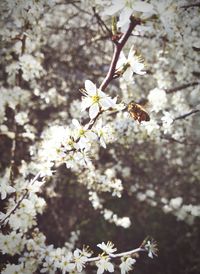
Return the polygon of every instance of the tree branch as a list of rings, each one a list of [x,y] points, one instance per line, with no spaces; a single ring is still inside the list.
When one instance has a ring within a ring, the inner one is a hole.
[[[168,94],[176,92],[180,90],[182,90],[192,86],[196,86],[196,85],[200,84],[200,82],[191,82],[191,83],[180,85],[182,86],[178,86],[174,88],[169,89],[165,89],[165,92]]]
[[[104,31],[103,26],[105,28],[111,38],[112,36],[112,32],[107,26],[104,21],[103,21],[99,15],[96,11],[96,8],[94,7],[92,8],[93,10],[95,18],[96,16],[97,22],[101,28],[104,33]]]
[[[100,87],[100,90],[104,91],[109,84],[113,79],[113,78],[115,71],[117,62],[119,58],[121,52],[124,46],[131,34],[136,25],[140,24],[140,20],[136,19],[131,17],[130,20],[129,28],[128,29],[121,38],[118,42],[115,42],[115,48],[113,56],[109,70],[107,74]]]
[[[200,110],[196,109],[198,110],[193,110],[188,113],[185,114],[177,117],[173,119],[175,120],[172,121],[180,120],[181,119],[185,119],[187,117],[200,111]]]
[[[147,252],[147,250],[143,248],[140,247],[129,251],[116,254],[108,254],[108,257],[113,258],[115,258],[127,256],[140,252]],[[88,262],[92,262],[100,260],[102,258],[99,256],[91,258],[90,258],[86,261]]]
[[[193,7],[200,7],[200,2],[196,3],[180,6],[182,7],[180,8],[185,8],[185,9]]]

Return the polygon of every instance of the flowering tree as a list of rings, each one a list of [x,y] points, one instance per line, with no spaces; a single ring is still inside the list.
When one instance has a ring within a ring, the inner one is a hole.
[[[122,0],[105,1],[23,0],[6,0],[1,3],[2,72],[1,77],[1,108],[0,117],[2,157],[0,171],[2,176],[0,188],[2,210],[0,217],[2,232],[0,236],[0,245],[2,257],[1,273],[98,273],[111,272],[128,273],[139,259],[139,254],[146,253],[151,258],[157,255],[157,245],[151,237],[146,238],[136,246],[119,252],[111,241],[112,233],[105,235],[96,231],[100,244],[96,243],[99,250],[88,246],[88,242],[81,248],[81,234],[84,235],[85,223],[92,223],[91,235],[99,225],[95,222],[100,215],[106,223],[124,230],[134,227],[134,208],[144,216],[151,207],[174,216],[188,225],[195,225],[200,214],[199,195],[199,104],[199,25],[198,14],[200,5],[189,1],[155,0],[148,1]],[[55,231],[62,239],[63,247],[55,247],[45,234],[50,230]],[[53,219],[50,224],[46,223],[48,216]]]

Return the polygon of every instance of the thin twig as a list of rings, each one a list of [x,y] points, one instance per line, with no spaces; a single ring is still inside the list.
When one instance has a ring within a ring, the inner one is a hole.
[[[121,52],[124,46],[131,34],[136,25],[140,24],[140,22],[137,18],[137,20],[131,17],[130,20],[129,28],[128,29],[124,34],[119,41],[115,43],[115,48],[113,56],[109,70],[107,74],[100,87],[100,90],[104,91],[109,84],[113,79],[116,67],[117,62],[119,58]]]
[[[95,7],[91,8],[93,9],[94,15],[96,18],[98,23],[103,31],[104,31],[103,26],[105,28],[111,38],[112,36],[112,32],[107,26],[104,21],[103,21],[99,15],[96,11],[96,8]]]
[[[196,85],[200,84],[200,82],[192,82],[190,83],[184,84],[176,87],[174,88],[169,89],[165,89],[165,92],[168,94],[176,92],[187,88],[192,86],[196,86]]]
[[[198,110],[193,110],[187,113],[177,117],[172,120],[174,121],[182,119],[185,119],[187,117],[200,111],[200,110],[196,109]]]
[[[116,254],[108,254],[108,257],[112,258],[116,258],[120,257],[127,256],[140,252],[146,252],[147,250],[143,248],[139,248],[135,249],[128,251]],[[92,262],[97,261],[101,259],[101,256],[97,256],[97,257],[90,258],[86,261],[88,262]]]
[[[200,7],[200,2],[196,3],[180,6],[182,7],[180,8],[186,8],[184,9],[195,7]]]

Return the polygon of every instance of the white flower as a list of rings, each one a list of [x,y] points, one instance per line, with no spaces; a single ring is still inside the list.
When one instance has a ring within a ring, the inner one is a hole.
[[[11,264],[7,264],[5,269],[0,273],[5,274],[20,274],[24,273],[23,270],[23,264],[17,264],[19,265]]]
[[[91,119],[94,119],[100,111],[101,109],[103,110],[107,110],[108,108],[115,107],[115,101],[104,93],[104,92],[98,89],[97,88],[95,84],[89,80],[86,80],[85,83],[85,91],[82,93],[87,97],[83,97],[81,106],[82,110],[82,111],[88,108],[89,108],[89,115]]]
[[[52,168],[54,165],[54,163],[50,161],[45,161],[47,162],[42,163],[40,170],[41,171],[41,175],[42,177],[45,176],[52,176],[52,175],[54,171],[53,172]]]
[[[100,259],[96,264],[98,268],[97,273],[97,274],[101,274],[104,273],[105,270],[110,272],[114,272],[114,268],[113,264],[108,261],[111,259],[107,258],[104,258],[104,257]]]
[[[89,246],[85,246],[84,245],[83,250],[80,250],[81,254],[86,257],[91,257],[93,252],[89,249]]]
[[[124,217],[120,218],[117,218],[119,219],[115,221],[116,225],[126,228],[130,227],[131,223],[130,218],[128,217]]]
[[[21,69],[23,73],[22,75],[23,79],[27,81],[31,80],[35,78],[39,78],[44,72],[44,71],[41,65],[36,58],[35,59],[32,55],[26,54],[25,54],[19,57],[19,64]]]
[[[16,121],[19,125],[23,125],[28,122],[29,122],[28,118],[28,114],[26,112],[22,111],[23,112],[20,112],[15,115],[15,119]]]
[[[135,264],[136,260],[130,257],[129,257],[125,259],[124,259],[120,265],[119,266],[121,270],[121,274],[125,274],[129,272],[128,271],[132,270],[132,265]]]
[[[109,133],[109,127],[107,126],[102,126],[102,119],[101,119],[96,127],[97,135],[98,135],[101,146],[104,146],[102,147],[106,148],[106,137],[108,137]]]
[[[144,70],[145,65],[144,64],[141,58],[142,57],[137,56],[134,47],[132,46],[129,52],[128,57],[127,59],[122,51],[120,57],[117,63],[116,68],[117,72],[122,72],[123,74],[123,78],[127,81],[132,81],[133,79],[132,80],[133,73],[139,74],[140,75],[144,75],[146,72]]]
[[[56,270],[55,265],[50,262],[44,262],[43,264],[43,268],[39,271],[42,273],[46,273],[46,272],[50,274],[55,274]]]
[[[108,254],[111,254],[117,251],[117,250],[118,249],[114,248],[114,244],[112,242],[108,241],[106,245],[103,241],[102,243],[97,245],[98,247]]]
[[[31,192],[39,192],[42,186],[45,182],[43,179],[43,181],[39,181],[37,180],[32,184],[27,184],[27,189]]]
[[[85,166],[90,165],[91,161],[88,153],[86,150],[82,150],[82,151],[79,152],[79,150],[75,155],[75,162],[76,162],[81,165]]]
[[[156,242],[152,240],[153,241],[147,241],[146,245],[145,243],[145,248],[148,252],[148,256],[153,259],[153,255],[156,256],[157,256],[157,251],[158,251]]]
[[[0,249],[3,254],[5,254],[7,253],[11,255],[19,254],[21,253],[23,249],[25,244],[25,240],[23,237],[22,233],[17,233],[14,231],[13,231],[9,234],[5,235],[1,235],[0,240]]]
[[[86,262],[87,262],[87,257],[86,257],[82,255],[80,250],[78,249],[77,248],[74,252],[74,259],[75,265],[79,273],[80,272],[81,272],[83,268],[84,267]]]
[[[130,16],[134,13],[132,12],[144,12],[144,13],[153,11],[153,6],[150,4],[146,3],[142,1],[126,0],[112,0],[112,5],[108,8],[106,10],[104,13],[104,14],[109,15],[113,15],[117,13],[118,12],[120,12],[118,24],[117,23],[118,27],[122,27],[128,23],[129,21]]]
[[[84,148],[89,148],[88,145],[90,141],[96,139],[97,136],[96,135],[93,131],[89,130],[86,129],[86,126],[82,126],[78,121],[79,120],[73,119],[72,122],[75,128],[76,132],[75,131],[76,137],[78,140],[79,138],[78,144],[82,150]]]
[[[10,194],[16,191],[15,188],[11,187],[13,186],[7,185],[9,184],[5,181],[2,181],[0,187],[1,199],[4,200],[7,196],[7,194]]]
[[[156,88],[154,89],[149,92],[148,98],[150,105],[151,103],[152,109],[152,110],[156,112],[156,113],[163,109],[164,109],[165,105],[166,107],[167,99],[166,92],[163,90]]]
[[[173,38],[175,33],[177,30],[177,25],[176,27],[177,21],[176,23],[177,17],[176,19],[176,14],[178,7],[176,1],[171,0],[165,1],[167,0],[160,0],[158,1],[154,1],[154,5],[161,22],[163,25],[167,34],[168,34],[168,38]]]
[[[176,197],[178,198],[174,198],[170,200],[169,206],[172,208],[177,210],[178,209],[179,209],[183,202],[183,198],[181,197]]]
[[[166,111],[162,112],[164,113],[164,116],[160,119],[162,120],[162,124],[164,131],[165,135],[167,133],[171,133],[173,121],[174,121],[171,113]]]
[[[75,153],[73,152],[68,152],[66,158],[65,159],[65,163],[67,168],[73,168],[76,164],[75,157]]]
[[[59,265],[59,266],[61,269],[63,273],[70,272],[73,270],[74,270],[75,266],[75,264],[69,261],[72,259],[72,256],[62,256],[61,261]]]

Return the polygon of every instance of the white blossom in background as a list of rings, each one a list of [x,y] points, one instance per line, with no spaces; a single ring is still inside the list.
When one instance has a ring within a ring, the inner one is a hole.
[[[117,13],[119,13],[119,19],[118,24],[117,22],[118,27],[123,27],[127,25],[129,21],[130,16],[135,13],[139,12],[146,13],[152,13],[153,11],[153,6],[150,4],[146,2],[142,1],[128,0],[129,1],[123,0],[112,0],[112,2],[111,6],[107,8],[104,12],[104,15],[114,15]]]
[[[108,222],[113,223],[117,226],[120,226],[124,228],[129,228],[131,225],[131,221],[129,217],[121,217],[121,218],[116,214],[112,211],[108,209],[104,208],[101,212],[101,213]]]
[[[99,121],[96,127],[95,128],[95,129],[97,133],[97,135],[99,139],[100,143],[102,147],[106,148],[106,140],[109,136],[109,133],[110,131],[108,126],[103,126],[103,124],[102,119],[100,120]]]
[[[6,171],[3,177],[2,179],[1,177],[0,192],[1,196],[1,200],[2,200],[6,199],[7,195],[11,194],[12,193],[16,192],[16,189],[10,185],[9,180],[10,182],[10,169],[6,169]]]
[[[171,207],[174,209],[177,209],[181,207],[179,206],[181,206],[183,202],[183,198],[181,197],[178,197],[171,199],[169,205]]]
[[[1,183],[0,188],[1,196],[1,200],[2,200],[6,199],[7,195],[11,194],[11,193],[15,192],[15,188],[11,187],[13,186],[8,185],[8,182],[4,181],[2,182]]]
[[[19,66],[23,73],[22,75],[23,79],[27,81],[31,80],[35,78],[40,78],[40,77],[44,72],[44,70],[41,65],[37,60],[37,59],[33,57],[34,56],[27,54],[23,54],[25,55],[20,56],[19,61]]]
[[[96,192],[90,191],[89,192],[89,201],[91,202],[94,209],[101,209],[103,207],[101,199],[99,198]]]
[[[164,129],[164,133],[171,133],[172,131],[173,121],[174,121],[171,113],[166,111],[163,111],[164,116],[161,118],[162,122],[162,128]]]
[[[172,0],[162,0],[156,1],[158,0],[153,0],[152,3],[156,12],[157,16],[158,15],[161,22],[169,38],[169,39],[173,39],[176,33],[180,35],[178,29],[176,25],[176,13],[179,5],[178,0],[176,4],[176,2]]]
[[[25,112],[19,112],[16,116],[15,114],[15,118],[16,122],[20,125],[23,125],[29,121],[28,118],[28,114]]]
[[[152,90],[149,93],[148,98],[149,102],[151,105],[151,107],[152,111],[156,112],[156,113],[160,111],[160,110],[164,110],[164,107],[165,109],[167,103],[167,99],[166,92],[163,90],[156,88]]]
[[[81,106],[82,110],[89,108],[89,115],[91,119],[94,119],[100,111],[101,110],[106,110],[110,108],[115,108],[116,103],[115,100],[110,97],[102,91],[99,89],[97,89],[96,85],[91,81],[90,80],[86,80],[85,83],[85,89],[82,93],[86,96],[82,98],[82,102]]]
[[[11,273],[15,274],[13,273],[20,274],[18,273],[22,274],[26,274],[25,273],[23,270],[23,264],[16,264],[18,265],[12,264],[7,264],[5,269],[0,273],[3,274],[13,274]]]

